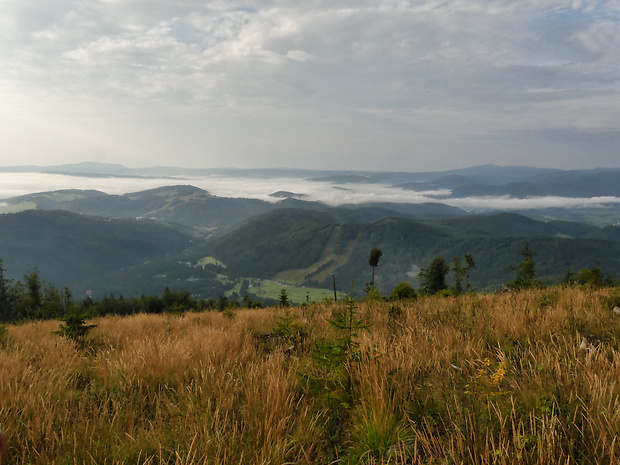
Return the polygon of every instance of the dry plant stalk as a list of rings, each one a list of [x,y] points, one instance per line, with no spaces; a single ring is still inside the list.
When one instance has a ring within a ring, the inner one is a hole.
[[[338,453],[341,463],[417,463],[536,464],[620,463],[620,391],[619,318],[606,306],[603,297],[611,291],[574,288],[487,295],[467,295],[456,298],[428,297],[404,304],[395,325],[389,302],[358,303],[358,313],[372,326],[358,335],[359,355],[348,366],[355,391],[347,437]],[[253,338],[253,333],[269,331],[282,309],[239,310],[233,320],[214,312],[101,318],[94,321],[90,346],[83,350],[72,341],[53,334],[59,323],[49,321],[10,326],[5,343],[0,346],[0,423],[7,436],[11,464],[320,464],[326,463],[325,413],[318,402],[302,386],[299,375],[313,362],[309,352],[262,351]],[[339,303],[291,309],[292,316],[310,331],[310,342],[331,335],[328,320]],[[596,350],[579,351],[579,343],[584,334],[598,334],[603,341]]]

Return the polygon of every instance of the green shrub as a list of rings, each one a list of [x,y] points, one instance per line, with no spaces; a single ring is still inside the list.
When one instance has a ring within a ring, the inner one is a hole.
[[[54,333],[74,340],[82,345],[85,343],[85,338],[90,330],[97,325],[87,325],[86,320],[87,316],[84,314],[77,313],[77,308],[74,308],[71,313],[62,318],[63,323],[61,325],[59,330]]]
[[[394,287],[394,288],[389,297],[394,300],[404,300],[413,299],[417,298],[417,294],[414,288],[409,282],[403,281]]]

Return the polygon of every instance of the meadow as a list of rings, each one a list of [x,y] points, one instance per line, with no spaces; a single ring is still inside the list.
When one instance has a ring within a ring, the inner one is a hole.
[[[258,288],[250,288],[251,291],[261,298],[268,298],[278,300],[282,289],[284,289],[290,301],[294,303],[303,303],[307,301],[322,301],[325,299],[333,298],[333,290],[307,287],[294,282],[287,282],[267,280],[261,280]],[[347,297],[345,293],[338,291],[336,297],[340,300]],[[233,290],[238,291],[237,287]],[[252,280],[254,278],[246,278]]]
[[[234,311],[109,317],[88,321],[96,325],[82,342],[54,334],[60,322],[46,321],[12,325],[0,334],[0,425],[8,441],[10,465],[41,464],[325,464],[329,463],[404,464],[620,464],[620,316],[612,312],[614,289],[573,288],[426,298],[405,302],[324,303],[290,308],[240,309]],[[581,344],[585,335],[597,335],[590,343]]]

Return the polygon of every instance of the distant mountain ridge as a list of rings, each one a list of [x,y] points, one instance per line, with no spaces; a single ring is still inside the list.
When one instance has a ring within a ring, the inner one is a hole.
[[[530,182],[537,184],[545,182],[550,179],[571,181],[582,176],[596,176],[603,173],[620,174],[620,168],[602,168],[570,170],[524,166],[502,166],[489,164],[439,171],[420,172],[304,169],[274,167],[270,168],[201,168],[169,166],[140,167],[132,168],[116,163],[81,162],[79,163],[41,166],[33,165],[0,166],[0,172],[27,172],[50,173],[88,173],[104,175],[135,175],[164,176],[213,174],[217,175],[274,178],[290,177],[295,178],[304,178],[324,182],[351,183],[390,183],[401,188],[406,182],[427,183],[433,182],[438,186],[473,184],[502,185],[511,183]]]
[[[128,177],[170,179],[170,185],[191,183],[190,178],[198,176],[225,178],[264,180],[290,179],[303,179],[305,183],[331,183],[334,189],[347,189],[351,186],[356,186],[358,190],[377,184],[384,189],[395,189],[394,193],[401,199],[407,197],[402,191],[411,191],[412,205],[416,204],[416,193],[423,193],[427,203],[434,202],[438,208],[440,204],[463,208],[476,213],[493,211],[493,207],[485,206],[475,199],[494,199],[500,197],[506,199],[570,199],[565,202],[549,201],[543,205],[538,202],[529,202],[527,207],[511,210],[533,218],[547,220],[558,219],[585,222],[597,225],[620,224],[620,168],[597,168],[586,170],[567,170],[521,166],[482,165],[436,172],[395,172],[383,171],[290,169],[282,168],[221,168],[201,169],[177,167],[158,167],[128,168],[118,164],[94,163],[78,163],[68,165],[0,167],[0,172],[34,172],[96,177]],[[303,191],[288,192],[277,188],[263,194],[275,194],[274,199],[298,199],[308,201],[317,201]],[[575,202],[574,199],[597,199],[596,205],[590,202]],[[442,212],[433,211],[429,214],[440,217],[448,211],[444,207]],[[419,218],[423,215],[420,208],[412,214]],[[403,214],[403,207],[389,207]],[[233,224],[235,221],[222,220],[219,224]],[[365,206],[372,206],[370,201]]]
[[[347,170],[326,170],[267,168],[254,169],[232,168],[217,168],[203,169],[167,166],[131,168],[118,164],[83,162],[74,164],[39,166],[28,165],[0,167],[0,172],[29,172],[95,176],[113,176],[160,177],[208,175],[239,176],[251,178],[301,178],[312,181],[342,184],[364,184],[379,183],[398,188],[428,191],[446,189],[452,190],[451,197],[490,195],[507,195],[516,197],[549,195],[570,196],[583,196],[620,195],[620,185],[617,181],[620,174],[620,168],[598,168],[587,170],[567,170],[521,166],[499,166],[490,164],[436,172],[403,172]]]
[[[130,218],[147,218],[181,225],[192,228],[225,228],[251,216],[271,210],[271,204],[257,199],[236,199],[216,197],[201,189],[191,186],[177,185],[121,195],[110,195],[97,191],[65,190],[26,195],[8,199],[9,205],[18,206],[23,205],[25,209],[31,206],[43,210],[64,210],[76,213],[107,217]]]
[[[331,208],[325,204],[301,199],[298,195],[279,192],[279,202],[268,202],[256,199],[217,197],[202,189],[187,185],[175,185],[120,195],[110,195],[99,191],[89,190],[62,190],[17,196],[6,200],[7,204],[16,209],[64,210],[76,213],[107,217],[130,218],[145,218],[157,220],[192,228],[216,230],[225,230],[246,219],[275,209],[286,208],[296,208],[308,210],[318,210]],[[364,211],[368,218],[376,219],[391,216],[415,217],[419,219],[442,218],[464,214],[464,211],[438,203],[410,204],[373,204],[351,205],[358,213]]]

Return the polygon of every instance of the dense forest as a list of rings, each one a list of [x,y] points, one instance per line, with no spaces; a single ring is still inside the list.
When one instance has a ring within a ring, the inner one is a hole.
[[[81,314],[89,318],[108,315],[127,315],[139,313],[158,313],[167,312],[180,313],[186,310],[224,310],[228,308],[242,306],[253,308],[276,303],[274,299],[259,299],[246,293],[239,301],[222,295],[216,299],[210,298],[194,298],[189,291],[174,292],[166,288],[161,296],[143,294],[139,297],[128,297],[109,295],[97,300],[89,296],[77,302],[68,287],[58,288],[52,284],[42,281],[37,269],[24,275],[23,280],[15,282],[7,279],[0,259],[0,321],[9,322],[50,319],[61,319],[71,314]]]
[[[112,315],[127,315],[139,313],[160,313],[164,312],[181,313],[187,310],[199,311],[216,309],[221,311],[238,307],[254,308],[273,305],[279,302],[273,298],[262,298],[250,291],[250,282],[245,278],[238,290],[228,297],[224,292],[216,298],[198,298],[188,290],[172,291],[167,286],[161,296],[143,294],[139,297],[128,297],[109,295],[97,300],[93,299],[90,290],[82,300],[77,301],[68,287],[59,288],[42,280],[37,268],[24,275],[22,280],[15,281],[7,278],[3,263],[0,258],[0,321],[11,322],[30,320],[64,318],[70,314],[80,314],[89,317]],[[454,256],[448,261],[442,256],[434,257],[426,267],[420,269],[416,276],[420,288],[415,289],[409,281],[402,281],[394,286],[389,294],[382,295],[375,283],[375,269],[384,266],[383,251],[375,246],[370,252],[367,264],[371,267],[372,277],[364,286],[364,293],[367,297],[396,300],[414,298],[418,295],[432,295],[457,296],[474,290],[471,284],[471,273],[479,267],[473,255]],[[534,251],[527,241],[520,252],[521,262],[506,268],[516,277],[502,286],[504,290],[542,289],[547,285],[538,278]],[[564,286],[578,285],[599,288],[616,284],[612,275],[607,273],[598,265],[573,271],[567,269],[560,283]],[[283,287],[280,297],[280,303],[291,304]],[[309,292],[305,304],[310,304]],[[332,280],[335,287],[335,275]]]

